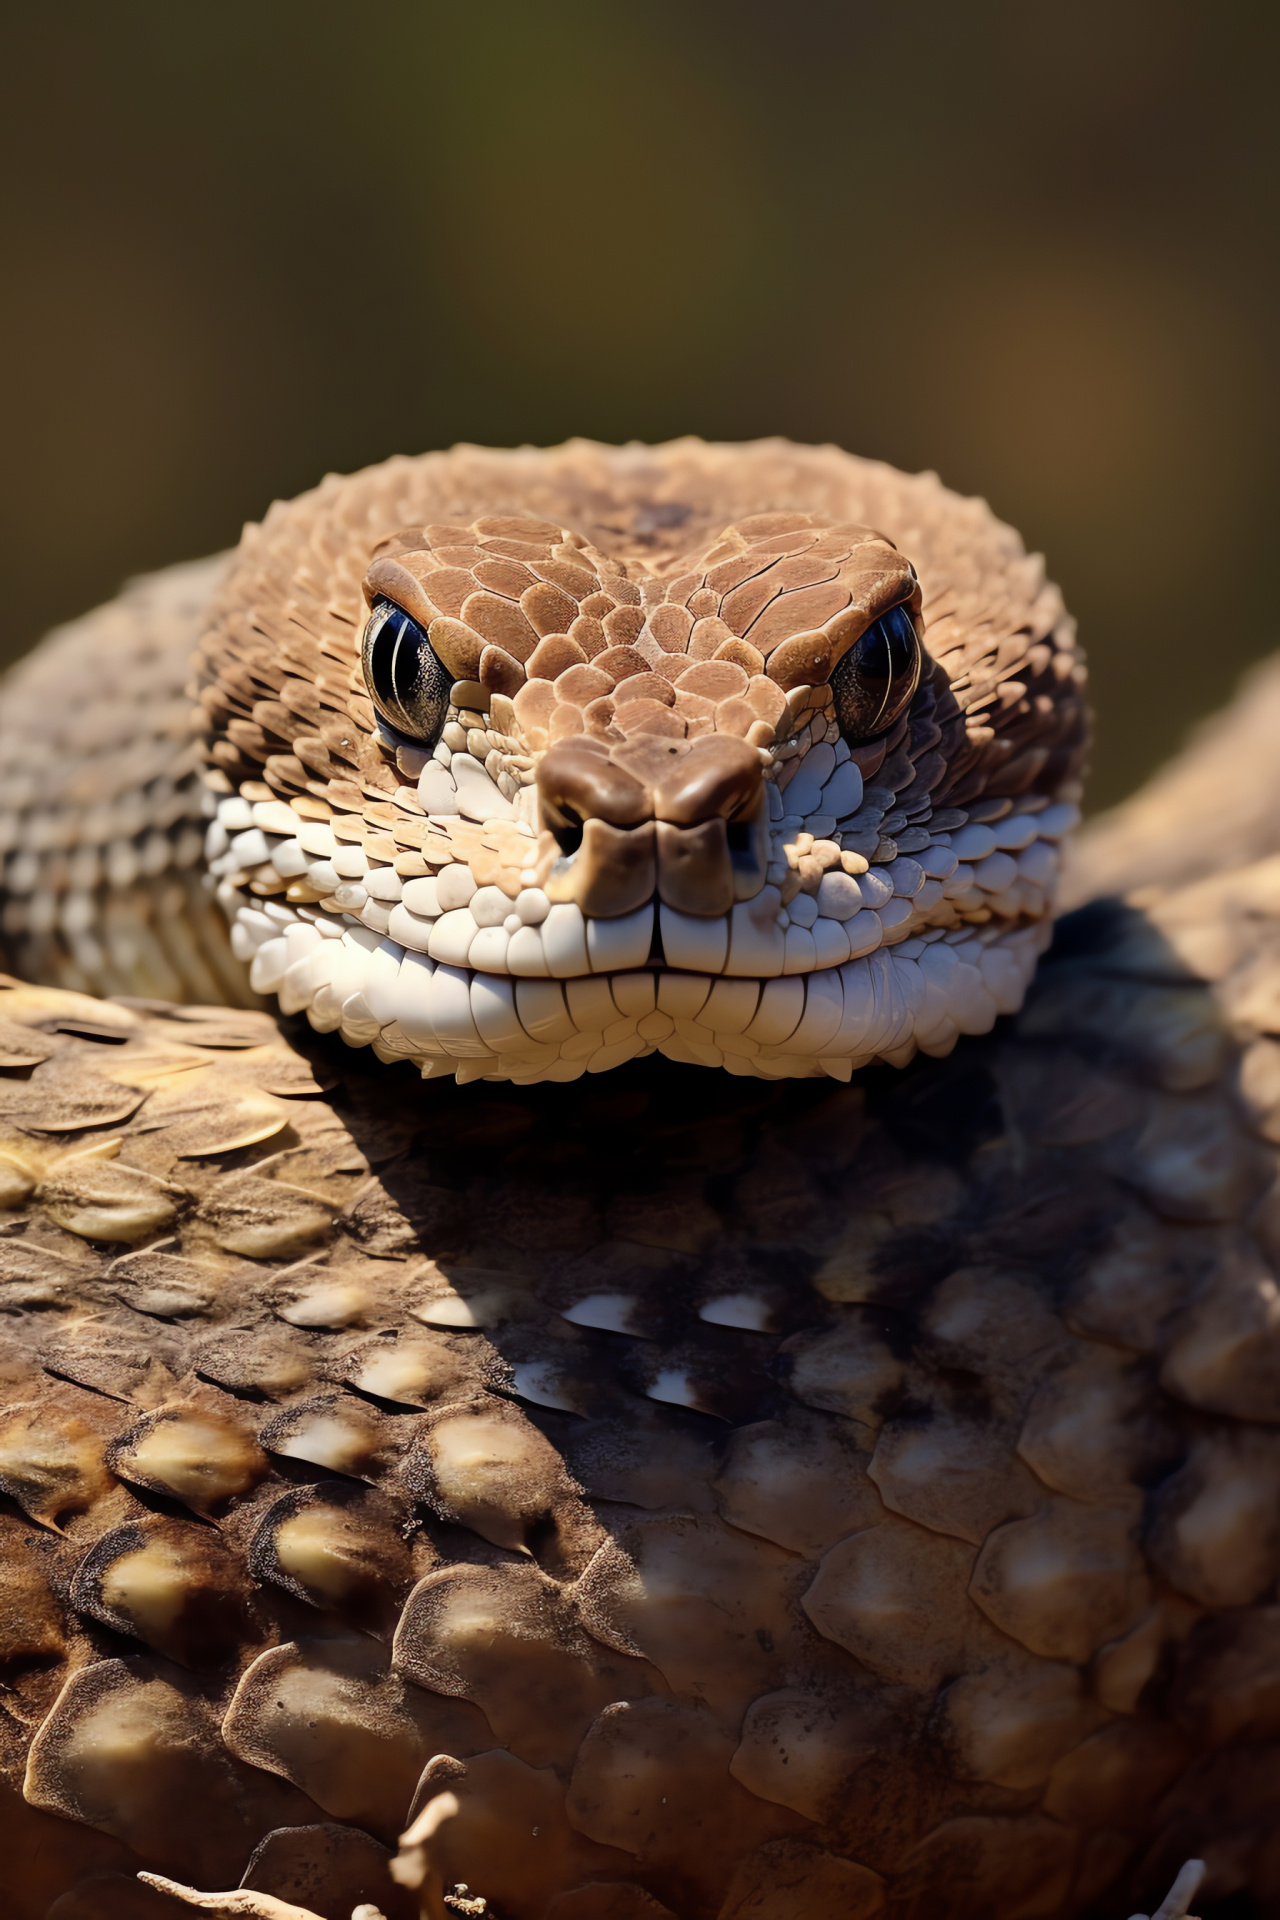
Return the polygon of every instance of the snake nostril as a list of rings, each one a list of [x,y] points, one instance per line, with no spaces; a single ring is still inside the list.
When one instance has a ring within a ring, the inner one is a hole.
[[[556,744],[544,755],[536,773],[542,822],[566,853],[580,848],[585,822],[600,819],[620,829],[633,828],[651,818],[652,810],[646,786],[625,769],[611,762],[607,747],[588,738],[575,736]],[[566,833],[578,835],[570,844],[561,836]]]
[[[562,804],[559,810],[563,818],[563,824],[552,825],[550,830],[563,856],[570,856],[578,852],[582,846],[584,828],[582,819],[570,808]]]

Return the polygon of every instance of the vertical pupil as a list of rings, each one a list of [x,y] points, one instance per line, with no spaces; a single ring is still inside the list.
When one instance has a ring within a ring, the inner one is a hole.
[[[878,625],[884,629],[888,638],[888,651],[891,661],[891,673],[894,678],[911,670],[915,640],[914,626],[905,608],[900,606],[891,610]]]
[[[392,615],[387,625],[395,627],[394,644],[392,648],[389,669],[389,679],[393,696],[401,707],[405,708],[407,696],[412,692],[412,675],[404,670],[410,666],[411,645],[405,645],[409,625],[406,615]]]
[[[874,623],[859,643],[858,671],[861,678],[873,692],[879,692],[881,705],[894,672],[890,639],[886,630],[887,622],[883,619]]]
[[[405,616],[401,613],[390,613],[384,619],[375,636],[370,663],[374,689],[382,700],[392,706],[399,706],[395,681],[395,664],[405,625]]]

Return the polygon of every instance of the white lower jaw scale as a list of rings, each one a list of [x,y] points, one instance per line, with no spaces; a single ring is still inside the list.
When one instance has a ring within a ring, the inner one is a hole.
[[[383,1061],[412,1061],[426,1078],[489,1079],[525,1084],[576,1079],[657,1051],[674,1060],[762,1078],[847,1077],[875,1059],[903,1065],[918,1050],[937,1055],[949,1053],[960,1034],[986,1033],[1000,1013],[1016,1011],[1049,933],[1044,922],[984,940],[976,930],[961,940],[911,941],[830,967],[761,979],[647,968],[569,978],[492,974],[435,960],[364,928],[321,927],[301,919],[260,941],[250,976],[258,992],[276,994],[283,1013],[305,1012],[312,1027],[373,1050]]]

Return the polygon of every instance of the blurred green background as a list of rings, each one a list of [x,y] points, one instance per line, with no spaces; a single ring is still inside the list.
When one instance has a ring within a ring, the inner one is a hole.
[[[3,657],[114,590],[126,574],[232,543],[243,520],[333,470],[464,438],[495,443],[788,433],[939,471],[952,486],[982,494],[1048,556],[1089,645],[1099,722],[1093,804],[1127,792],[1275,641],[1277,215],[1277,8],[1174,0],[902,0],[898,3],[622,0],[250,0],[60,0],[58,5],[10,3],[0,18],[2,195]]]

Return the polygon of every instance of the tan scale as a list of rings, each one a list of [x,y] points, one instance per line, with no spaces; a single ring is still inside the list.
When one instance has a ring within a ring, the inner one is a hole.
[[[55,912],[13,917],[17,961],[42,976],[0,991],[0,1479],[7,1896],[15,1920],[118,1920],[185,1909],[293,1920],[1081,1919],[1280,1894],[1274,1839],[1280,1077],[1272,1041],[1280,890],[1267,846],[1066,922],[1022,1009],[911,1062],[909,1034],[876,1054],[902,1070],[811,1074],[822,968],[754,980],[650,965],[512,980],[522,1033],[576,1069],[569,1087],[443,1055],[475,1085],[424,1086],[344,1044],[351,1015],[308,1001],[308,1023],[210,1004],[95,998]],[[791,899],[831,897],[890,857],[880,841],[991,826],[1061,804],[1081,747],[1077,658],[1054,596],[986,508],[826,449],[474,451],[392,464],[314,494],[250,531],[204,630],[213,766],[279,840],[294,812],[300,854],[437,885],[503,892],[518,837],[511,817],[432,816],[350,685],[374,547],[408,526],[439,612],[483,641],[449,725],[458,757],[533,794],[515,706],[541,659],[593,698],[643,709],[606,742],[719,739],[721,711],[783,646],[828,631],[855,599],[775,638],[752,541],[710,560],[723,529],[763,512],[883,529],[920,574],[926,641],[955,704],[953,749],[885,747],[904,779],[849,830],[861,848],[800,827]],[[748,739],[765,713],[722,735],[770,755],[773,785],[815,748],[818,707],[796,700],[781,747]],[[165,583],[137,588],[92,630],[156,635]],[[488,523],[540,519],[570,537],[547,560],[463,542],[517,543]],[[104,926],[142,913],[149,894],[104,877],[82,891]],[[644,661],[631,703],[595,691],[588,674],[611,651]],[[1036,647],[1061,661],[1053,700],[1031,699]],[[1002,922],[996,906],[955,905],[963,940]],[[485,648],[513,688],[482,703]],[[495,773],[472,750],[499,705]],[[682,612],[676,555],[702,556]]]

